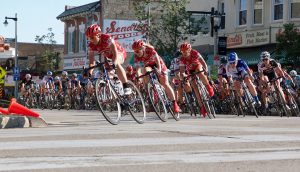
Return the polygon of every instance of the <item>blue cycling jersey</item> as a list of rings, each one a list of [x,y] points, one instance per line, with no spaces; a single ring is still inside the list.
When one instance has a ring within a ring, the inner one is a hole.
[[[227,76],[231,76],[235,78],[238,77],[245,77],[245,75],[249,73],[247,71],[249,68],[245,61],[241,59],[238,59],[237,64],[234,68],[230,63],[227,63],[226,68]]]

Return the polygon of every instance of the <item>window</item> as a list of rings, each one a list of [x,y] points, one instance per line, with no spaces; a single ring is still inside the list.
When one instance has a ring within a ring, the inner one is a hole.
[[[75,28],[76,27],[72,26],[68,28],[68,43],[67,41],[68,47],[68,53],[74,53],[75,45],[75,34],[74,30],[75,32]]]
[[[290,13],[290,17],[293,18],[300,18],[300,0],[291,0],[290,9],[291,9]]]
[[[263,1],[261,0],[254,0],[254,13],[253,17],[254,15],[253,22],[255,24],[261,24],[264,22],[262,21],[263,15]]]
[[[245,0],[240,0],[239,13],[239,25],[245,25],[247,22],[247,1]]]
[[[221,18],[220,29],[225,29],[225,15],[222,15]],[[222,2],[220,4],[220,10],[219,10],[221,14],[225,14],[225,4],[226,3]]]
[[[86,43],[85,30],[85,26],[86,25],[83,24],[79,25],[79,37],[78,41],[80,42],[78,42],[79,48],[79,52],[83,52],[86,51]]]
[[[279,20],[283,19],[283,0],[273,0],[274,4],[274,13],[273,17],[274,15],[274,20]]]

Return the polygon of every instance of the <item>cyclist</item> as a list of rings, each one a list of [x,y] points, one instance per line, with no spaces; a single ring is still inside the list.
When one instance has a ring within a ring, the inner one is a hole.
[[[52,71],[48,71],[46,76],[44,76],[41,82],[41,94],[44,93],[45,89],[47,91],[50,91],[47,89],[52,89],[54,88],[53,83]]]
[[[90,67],[95,65],[94,51],[97,51],[100,55],[110,59],[112,59],[113,65],[114,65],[116,69],[116,73],[123,84],[124,92],[125,95],[129,95],[133,91],[129,87],[127,83],[127,80],[126,73],[122,65],[124,62],[126,57],[126,53],[125,49],[121,46],[119,42],[115,41],[110,35],[101,33],[101,31],[100,27],[96,24],[91,24],[87,29],[85,33],[86,37],[88,38],[90,42],[88,46],[89,46],[89,59]],[[93,71],[94,70],[90,70],[90,75],[92,75]]]
[[[130,80],[133,82],[135,82],[136,74],[137,74],[135,70],[132,65],[128,65],[126,68],[126,75],[129,81]]]
[[[62,85],[61,78],[59,76],[55,76],[53,86],[54,84],[54,87],[55,93],[60,94],[62,91]]]
[[[298,89],[300,88],[300,74],[299,76],[295,70],[291,70],[290,73],[291,78],[292,76],[293,83],[295,83],[295,88]]]
[[[254,80],[254,77],[252,75],[252,71],[248,66],[244,60],[238,58],[238,55],[234,52],[233,52],[228,55],[228,62],[226,66],[227,75],[231,84],[232,82],[234,85],[234,87],[240,97],[241,96],[244,100],[242,88],[241,89],[240,81],[237,79],[242,79],[245,83],[247,86],[257,105],[257,106],[261,106],[261,103],[258,98],[256,89],[252,81]]]
[[[62,71],[61,77],[62,89],[65,94],[68,93],[69,95],[68,90],[70,88],[71,88],[69,76],[68,78],[68,72],[66,71]]]
[[[218,85],[218,89],[221,94],[220,97],[221,95],[220,99],[224,99],[225,97],[229,95],[229,89],[227,79],[228,79],[226,69],[226,65],[228,61],[227,56],[222,56],[220,59],[220,64],[218,68],[218,80],[219,84]]]
[[[270,53],[267,51],[263,51],[260,56],[261,60],[258,65],[258,69],[260,76],[261,80],[265,83],[266,83],[270,80],[277,79],[275,78],[279,77],[285,78],[286,75],[285,74],[281,67],[280,63],[276,62],[275,60],[271,58]],[[267,96],[265,92],[263,92],[262,95],[262,100],[264,104],[265,102],[265,108],[268,108]],[[275,83],[278,86],[280,94],[282,94],[283,97],[285,97],[284,94],[280,85],[280,80],[276,80]],[[269,86],[267,92],[271,91],[270,90]]]
[[[145,43],[141,40],[137,40],[132,44],[132,48],[134,51],[134,61],[135,65],[137,68],[141,68],[139,64],[140,62],[144,63],[144,66],[143,73],[147,73],[145,72],[150,71],[154,68],[158,71],[157,72],[159,79],[160,84],[164,87],[169,98],[173,103],[174,112],[177,113],[181,111],[179,107],[175,98],[174,92],[172,88],[169,83],[167,72],[167,68],[164,62],[160,56],[158,55],[153,46],[150,45]],[[148,78],[145,78],[145,79],[144,83],[148,83]]]
[[[26,96],[24,95],[28,93],[26,92],[30,89],[34,90],[34,82],[32,80],[32,76],[30,74],[26,74],[24,79],[22,80],[21,85],[20,92],[21,90],[21,96]]]
[[[92,88],[92,83],[90,79],[89,80],[89,75],[86,71],[85,73],[84,71],[82,79],[80,80],[80,84],[82,88],[86,90],[86,92],[88,95],[92,95],[92,90],[93,86]]]
[[[209,82],[208,78],[206,74],[208,69],[205,60],[204,60],[199,52],[193,49],[189,43],[185,42],[186,43],[181,44],[180,49],[181,54],[180,59],[180,73],[182,78],[185,77],[185,71],[186,69],[188,73],[192,73],[201,71],[205,71],[206,72],[201,72],[197,74],[204,85],[205,85],[210,97],[214,96],[214,91],[212,86],[209,83]],[[200,94],[197,87],[195,82],[192,82],[192,88],[193,88],[199,103],[201,102]],[[201,114],[205,117],[207,113],[205,108],[203,104],[201,107]]]

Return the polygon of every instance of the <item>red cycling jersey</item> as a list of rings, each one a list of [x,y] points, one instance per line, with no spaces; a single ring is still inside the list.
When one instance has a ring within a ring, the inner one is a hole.
[[[162,59],[157,53],[154,48],[149,47],[145,47],[144,53],[142,57],[138,57],[136,54],[134,58],[134,62],[138,67],[139,62],[143,62],[145,67],[152,66],[156,65],[156,58],[159,58],[159,62],[160,62],[162,72],[166,73],[167,72],[167,68],[163,60]]]
[[[117,50],[117,52],[122,54],[124,59],[123,60],[127,59],[126,58],[126,53],[125,49],[121,46],[119,42],[115,41],[110,35],[106,34],[101,34],[99,38],[100,39],[99,44],[96,45],[90,42],[88,46],[89,46],[90,49],[94,51],[98,51],[99,54],[103,54],[106,57],[112,59],[113,55],[111,50],[110,48],[111,44],[115,43]]]
[[[189,56],[187,57],[185,57],[181,56],[180,59],[180,66],[186,66],[187,70],[190,71],[195,70],[201,65],[200,58],[202,58],[201,54],[197,51],[192,49]]]

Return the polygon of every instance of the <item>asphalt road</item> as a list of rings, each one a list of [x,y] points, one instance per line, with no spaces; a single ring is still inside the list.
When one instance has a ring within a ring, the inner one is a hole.
[[[178,172],[193,171],[217,172],[222,171],[234,172],[273,171],[287,172],[292,171],[300,172],[300,118],[295,117],[283,118],[270,116],[257,118],[250,116],[244,118],[231,115],[218,115],[216,119],[192,118],[187,115],[183,115],[181,120],[177,122],[171,119],[164,123],[155,118],[154,114],[148,114],[149,120],[144,124],[138,124],[129,117],[124,118],[118,126],[111,126],[97,111],[79,111],[37,110],[49,125],[47,128],[2,129],[0,136],[0,171],[20,171],[24,172],[47,171],[63,172],[92,171],[103,171],[107,172],[124,171],[134,172],[139,171],[147,172],[166,171]]]

